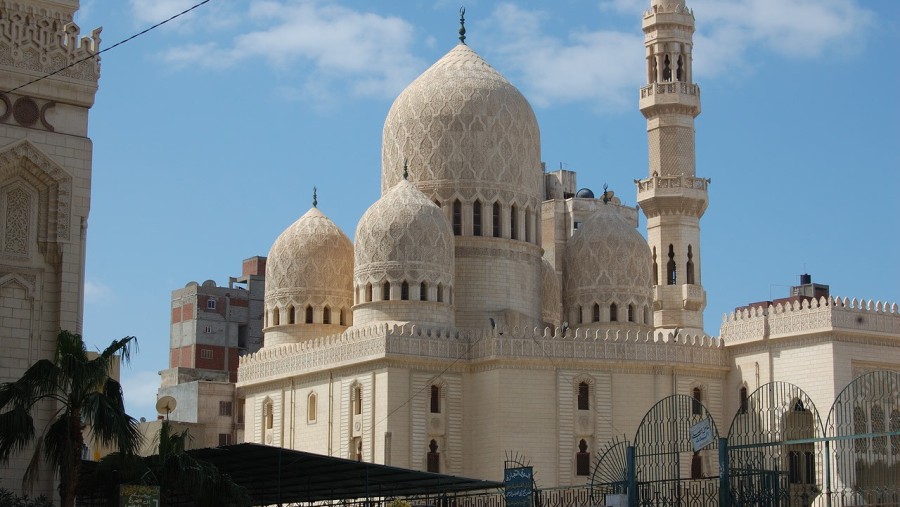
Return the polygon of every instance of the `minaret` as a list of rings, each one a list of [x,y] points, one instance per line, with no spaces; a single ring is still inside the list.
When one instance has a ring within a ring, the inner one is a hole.
[[[692,80],[692,37],[694,30],[694,16],[682,0],[651,0],[651,9],[644,14],[642,26],[645,35],[647,83],[640,91],[640,111],[647,120],[649,155],[649,177],[637,181],[639,204],[647,217],[648,240],[653,258],[654,308],[654,328],[696,333],[702,332],[706,296],[701,277],[700,220],[708,204],[707,191],[709,180],[696,177],[695,162],[694,119],[700,112],[700,89]]]

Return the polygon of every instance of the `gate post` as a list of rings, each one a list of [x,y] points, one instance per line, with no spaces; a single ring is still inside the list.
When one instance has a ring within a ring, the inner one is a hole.
[[[628,507],[638,507],[638,501],[635,459],[635,446],[628,446],[626,449],[626,473],[627,489]]]
[[[730,485],[730,468],[728,450],[728,443],[727,438],[720,438],[718,443],[719,463],[719,507],[730,507],[731,502]]]

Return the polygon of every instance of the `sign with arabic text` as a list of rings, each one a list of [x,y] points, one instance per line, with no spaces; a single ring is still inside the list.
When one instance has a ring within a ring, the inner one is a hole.
[[[532,467],[519,467],[517,468],[505,468],[504,473],[505,497],[507,507],[532,507],[533,485],[533,471]]]
[[[130,485],[120,485],[120,507],[159,507],[159,486]]]

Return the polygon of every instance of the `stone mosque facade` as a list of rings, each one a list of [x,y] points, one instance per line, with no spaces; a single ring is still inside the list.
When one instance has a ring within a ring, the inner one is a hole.
[[[360,219],[353,242],[315,205],[277,238],[269,253],[266,274],[263,348],[240,359],[237,385],[245,413],[242,440],[409,468],[500,480],[507,452],[526,456],[543,487],[585,483],[585,459],[615,437],[631,437],[650,406],[668,395],[686,394],[701,402],[717,421],[730,421],[745,393],[775,379],[800,384],[825,411],[838,392],[859,374],[878,369],[900,370],[900,315],[897,306],[831,297],[806,280],[789,298],[747,306],[726,317],[718,338],[705,335],[700,221],[707,207],[709,180],[696,174],[694,118],[700,113],[700,90],[692,76],[694,16],[682,0],[653,0],[643,16],[647,72],[638,107],[647,120],[649,171],[636,182],[638,207],[627,207],[607,191],[598,197],[586,189],[578,190],[573,171],[545,172],[541,165],[539,128],[531,107],[521,92],[462,41],[408,86],[395,101],[385,120],[382,142],[382,195]],[[701,475],[716,475],[716,456],[700,451]],[[640,210],[647,216],[647,239],[636,230]]]

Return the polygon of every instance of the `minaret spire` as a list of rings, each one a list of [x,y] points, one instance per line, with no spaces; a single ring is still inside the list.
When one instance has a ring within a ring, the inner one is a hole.
[[[644,13],[642,25],[645,36],[647,84],[640,89],[640,110],[647,121],[649,164],[649,178],[637,180],[639,205],[647,217],[647,236],[653,260],[654,306],[654,328],[671,330],[677,329],[690,333],[703,333],[703,311],[706,306],[706,294],[701,282],[700,228],[699,223],[708,205],[708,179],[697,177],[695,163],[695,139],[694,118],[700,114],[700,88],[693,83],[692,59],[694,16],[682,0],[651,0],[650,10]]]
[[[317,189],[314,185],[313,192],[313,197],[312,204],[314,208],[317,208],[318,201],[317,200]]]
[[[463,5],[460,9],[460,20],[459,39],[462,44],[465,44],[466,35],[465,22],[465,8]]]

